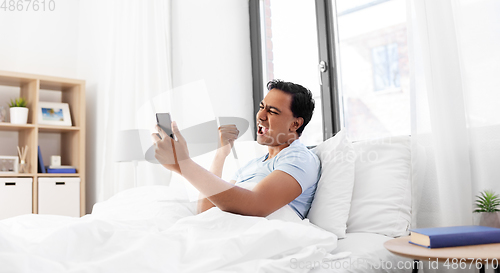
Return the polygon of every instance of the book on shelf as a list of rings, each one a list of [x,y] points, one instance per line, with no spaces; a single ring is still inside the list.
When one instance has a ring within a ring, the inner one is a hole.
[[[46,173],[46,170],[44,165],[42,156],[40,146],[38,146],[38,173]]]
[[[65,165],[62,165],[58,166],[46,166],[47,168],[56,169],[76,169],[76,167],[74,166]]]
[[[409,243],[429,248],[437,248],[485,244],[496,243],[500,243],[500,229],[491,227],[481,226],[453,226],[449,227],[425,228],[411,229],[410,239]]]
[[[76,168],[72,166],[58,166],[54,168],[51,167],[53,166],[47,166],[47,173],[76,173]]]

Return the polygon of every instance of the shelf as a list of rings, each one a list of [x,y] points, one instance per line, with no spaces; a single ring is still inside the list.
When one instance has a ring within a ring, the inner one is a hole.
[[[5,71],[0,70],[0,85],[13,86],[21,86],[29,82],[39,80],[40,82],[40,89],[56,90],[60,90],[80,85],[85,84],[85,80],[76,79],[72,79],[59,77],[40,75],[21,73],[17,72]]]
[[[79,85],[83,83],[85,81],[73,79],[51,78],[45,77],[47,78],[41,79],[40,80],[40,89],[46,90],[61,91],[65,91]]]
[[[15,131],[26,130],[35,128],[36,127],[32,124],[25,124],[23,125],[19,124],[15,124],[3,122],[0,122],[0,131]]]
[[[78,173],[37,173],[37,176],[40,177],[77,177],[82,176]]]
[[[33,177],[34,175],[35,174],[27,173],[0,173],[0,177]]]
[[[36,176],[41,177],[80,177],[81,175],[82,174],[76,173],[35,173],[37,174],[29,173],[0,173],[0,177],[32,177]]]
[[[28,124],[24,125],[13,124],[4,122],[0,123],[0,131],[17,131],[17,147],[29,146],[27,159],[30,173],[0,173],[1,178],[13,178],[20,177],[33,179],[32,212],[38,214],[38,178],[43,177],[80,177],[80,216],[85,215],[86,170],[85,165],[85,131],[86,127],[85,81],[83,80],[23,73],[4,71],[0,70],[0,86],[9,86],[14,88],[6,88],[6,90],[14,90],[27,100],[29,109]],[[69,105],[73,126],[65,126],[38,124],[41,91],[43,95],[49,95]],[[52,153],[56,151],[49,151],[56,149],[61,158],[63,164],[77,167],[78,173],[37,173],[38,155],[37,148],[41,146],[42,153]],[[4,147],[10,149],[13,147]],[[9,145],[16,145],[15,143]]]
[[[55,132],[56,133],[80,131],[80,127],[72,126],[63,126],[45,125],[39,125],[38,124],[39,132],[51,132],[51,133]]]
[[[0,85],[13,86],[17,86],[19,87],[30,82],[31,81],[33,81],[33,79],[29,77],[25,77],[27,76],[19,73],[12,72],[0,71]]]

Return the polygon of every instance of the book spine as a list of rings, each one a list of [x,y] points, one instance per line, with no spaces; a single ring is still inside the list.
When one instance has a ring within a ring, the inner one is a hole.
[[[47,169],[47,172],[50,173],[76,173],[76,169]]]
[[[500,243],[500,232],[496,231],[487,231],[489,232],[458,234],[447,234],[430,236],[430,248],[437,248],[448,247],[461,246],[474,245],[496,243]]]
[[[38,169],[39,173],[46,173],[46,170],[44,166],[45,166],[43,162],[43,158],[41,152],[40,146],[38,146]]]
[[[427,246],[415,243],[411,241],[409,241],[409,243],[414,245],[421,246],[426,248],[430,248],[430,246]]]

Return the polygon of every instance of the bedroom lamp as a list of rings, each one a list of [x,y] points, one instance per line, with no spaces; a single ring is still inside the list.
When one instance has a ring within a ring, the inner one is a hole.
[[[134,187],[138,186],[137,185],[137,171],[138,161],[145,161],[145,155],[142,148],[142,142],[148,141],[146,136],[149,136],[149,130],[142,130],[134,129],[132,130],[124,130],[119,132],[116,138],[115,142],[114,151],[115,151],[114,156],[115,162],[132,162],[134,167]]]

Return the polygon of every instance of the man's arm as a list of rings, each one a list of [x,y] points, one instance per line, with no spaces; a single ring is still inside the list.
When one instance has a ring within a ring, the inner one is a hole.
[[[209,171],[220,178],[222,177],[223,166],[227,155],[226,155],[218,150],[215,156],[211,166]],[[200,192],[197,207],[198,214],[199,213],[203,212],[215,206],[208,198]],[[236,180],[231,180],[230,182],[231,184],[235,184]]]
[[[220,178],[222,177],[223,168],[225,160],[230,153],[233,144],[239,135],[239,131],[235,125],[223,125],[218,128],[219,134],[219,146],[209,171]],[[216,206],[200,192],[197,207],[198,214]],[[230,181],[230,183],[235,184],[236,181]]]
[[[224,211],[245,215],[265,217],[275,211],[292,201],[301,194],[302,190],[300,184],[290,175],[282,171],[276,170],[262,180],[251,190],[238,187],[224,181],[215,175],[206,170],[191,160],[185,160],[180,163],[180,167],[184,177],[202,193],[206,196],[209,201]]]
[[[290,175],[285,172],[278,170],[274,171],[258,183],[251,191],[234,185],[223,180],[216,175],[203,168],[190,159],[186,141],[181,135],[175,122],[172,125],[174,133],[178,139],[177,141],[169,140],[167,135],[161,130],[162,140],[153,133],[153,138],[155,141],[155,158],[167,168],[172,166],[164,163],[171,164],[174,152],[176,156],[176,166],[175,171],[180,171],[181,174],[211,202],[222,210],[243,215],[262,216],[266,216],[277,210],[292,201],[301,194],[302,189],[299,183]]]

